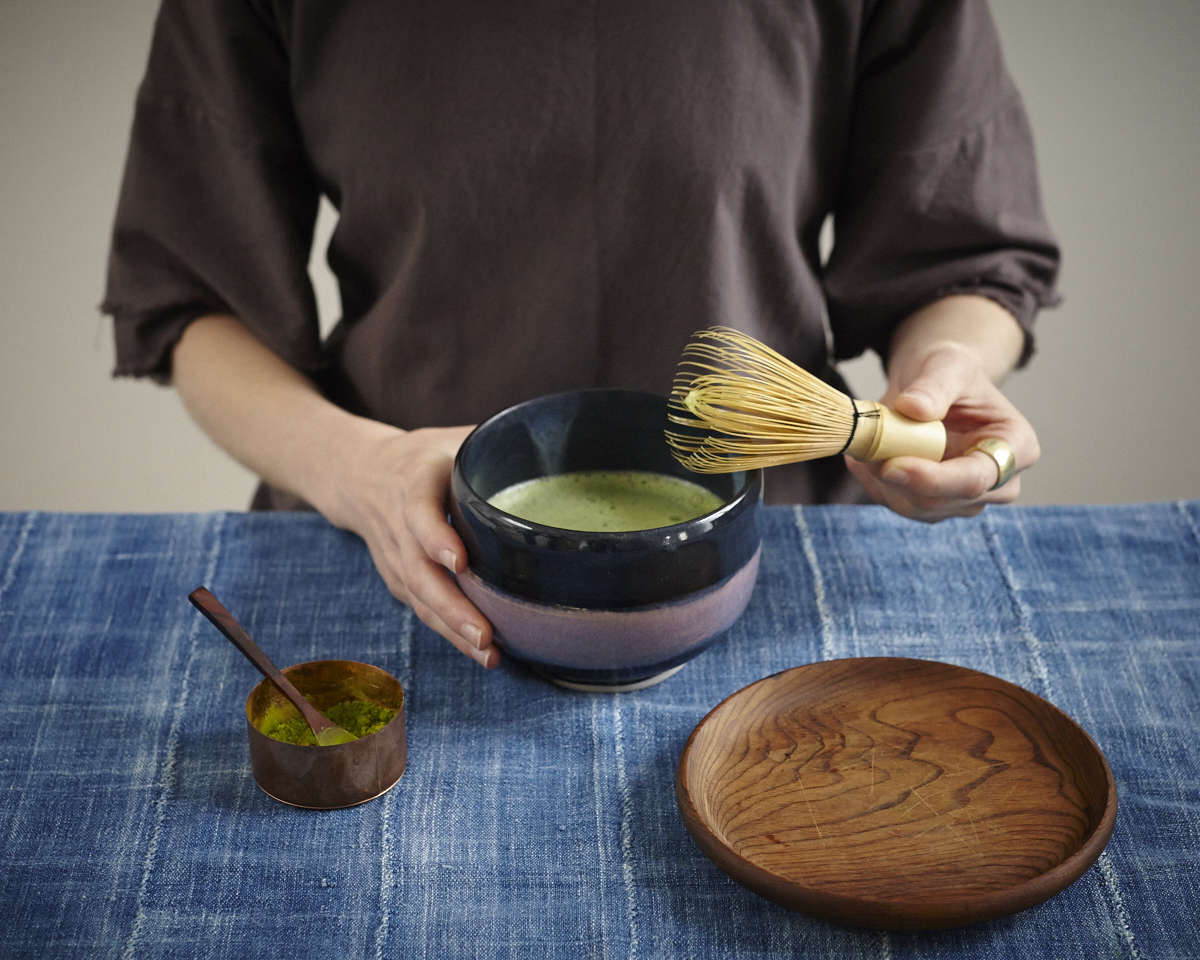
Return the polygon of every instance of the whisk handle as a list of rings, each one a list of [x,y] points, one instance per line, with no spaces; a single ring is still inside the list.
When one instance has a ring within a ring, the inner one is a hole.
[[[915,421],[879,403],[854,401],[859,413],[854,435],[846,451],[855,458],[864,461],[883,461],[902,454],[936,461],[940,461],[944,455],[946,443],[946,432],[942,421]]]

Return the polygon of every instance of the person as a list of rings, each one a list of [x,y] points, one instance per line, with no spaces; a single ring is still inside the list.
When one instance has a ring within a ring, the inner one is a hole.
[[[482,417],[534,395],[590,385],[668,391],[681,348],[695,329],[718,323],[738,326],[845,389],[832,364],[873,349],[887,366],[887,402],[916,419],[945,418],[951,437],[944,462],[844,463],[838,458],[771,470],[767,498],[777,503],[875,500],[921,521],[968,515],[1019,494],[1019,476],[994,490],[998,466],[973,443],[994,436],[1012,447],[1017,473],[1039,459],[1037,434],[997,385],[1032,354],[1034,316],[1053,302],[1060,254],[1042,209],[1028,122],[983,0],[847,0],[834,4],[712,0],[431,4],[164,0],[137,101],[112,238],[104,310],[113,317],[117,374],[172,382],[201,428],[263,480],[251,505],[262,510],[309,507],[362,538],[388,589],[460,650],[488,668],[499,662],[490,625],[455,586],[468,557],[445,515],[448,478],[457,446]],[[339,215],[327,255],[341,294],[342,319],[322,338],[307,267],[319,197],[327,196]],[[821,250],[826,219],[834,225],[831,249]]]

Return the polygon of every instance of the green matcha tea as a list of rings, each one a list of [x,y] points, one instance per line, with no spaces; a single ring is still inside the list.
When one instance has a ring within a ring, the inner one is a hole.
[[[615,471],[581,471],[537,478],[502,489],[488,500],[490,504],[515,516],[548,526],[588,532],[614,532],[649,529],[681,523],[720,508],[724,501],[709,490],[688,480],[654,472],[619,470]]]
[[[370,701],[358,700],[347,700],[336,704],[323,712],[325,716],[357,738],[361,738],[382,729],[395,715],[395,711]],[[316,741],[312,731],[304,717],[291,705],[287,715],[272,718],[260,728],[265,735],[275,740],[298,745],[315,745]]]

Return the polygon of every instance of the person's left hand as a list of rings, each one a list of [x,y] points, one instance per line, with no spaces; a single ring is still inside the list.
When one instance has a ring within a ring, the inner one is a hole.
[[[873,499],[906,517],[932,523],[949,517],[977,515],[987,504],[1012,502],[1020,493],[1020,472],[1036,463],[1041,454],[1037,435],[1029,422],[993,383],[971,351],[947,343],[928,353],[908,383],[893,383],[880,401],[914,420],[943,420],[947,430],[947,449],[941,463],[903,455],[881,463],[863,463],[846,456],[847,466]],[[997,438],[1009,443],[1015,455],[1016,473],[1001,488],[991,489],[998,479],[997,465],[985,452],[966,452],[973,444],[986,438]]]

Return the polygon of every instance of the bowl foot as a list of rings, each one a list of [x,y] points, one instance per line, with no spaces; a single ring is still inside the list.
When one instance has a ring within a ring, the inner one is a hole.
[[[610,684],[602,683],[588,683],[569,680],[549,674],[543,674],[546,678],[556,685],[576,691],[605,693],[628,692],[648,688],[664,681],[683,669],[686,663],[682,663],[662,672],[635,682]]]

